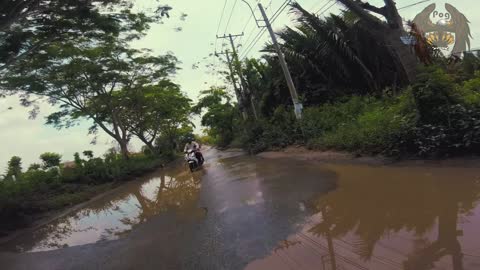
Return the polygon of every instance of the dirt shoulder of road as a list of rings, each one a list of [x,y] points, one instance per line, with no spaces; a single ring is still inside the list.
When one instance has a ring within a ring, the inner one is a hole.
[[[417,159],[413,158],[405,159],[394,159],[383,156],[367,156],[337,151],[326,151],[310,150],[303,146],[290,146],[280,150],[268,151],[257,154],[258,157],[271,159],[280,158],[289,158],[293,159],[314,162],[329,163],[353,164],[379,166],[385,165],[394,166],[439,166],[462,167],[480,167],[480,156],[457,157],[453,158],[435,159]]]

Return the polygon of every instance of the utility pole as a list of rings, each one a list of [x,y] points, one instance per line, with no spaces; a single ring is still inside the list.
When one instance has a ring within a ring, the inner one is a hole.
[[[264,20],[260,20],[256,18],[254,11],[250,5],[246,0],[241,0],[247,4],[251,11],[258,27],[266,27],[270,35],[275,49],[278,55],[279,61],[283,71],[289,90],[294,107],[295,115],[297,119],[301,119],[302,115],[303,105],[299,100],[297,92],[284,56],[279,45],[275,34],[273,30],[269,19],[265,12],[262,4],[258,2],[258,7],[262,15],[263,19]],[[265,26],[261,26],[258,22],[262,21],[265,23]]]
[[[228,36],[225,35],[221,37],[216,37],[223,39],[227,38],[231,41],[230,42],[232,48],[234,61],[234,66],[236,67],[237,73],[240,79],[241,84],[241,88],[242,88],[244,92],[249,98],[251,105],[252,112],[255,119],[256,120],[258,120],[258,117],[256,109],[255,100],[253,96],[249,90],[243,76],[242,71],[241,65],[240,63],[233,39],[233,37],[236,37],[243,36],[243,32],[242,34],[236,35],[229,34]]]
[[[239,108],[242,113],[243,119],[245,120],[247,119],[247,115],[245,111],[243,94],[239,88],[238,88],[233,68],[232,61],[231,61],[228,49],[223,53],[219,53],[221,54],[225,54],[227,59],[228,66],[230,71],[230,76],[234,89],[239,106]],[[218,58],[219,54],[215,52],[215,54]]]
[[[258,3],[258,6],[270,35],[274,46],[277,52],[278,56],[284,75],[285,76],[290,93],[293,102],[295,114],[297,119],[301,119],[302,115],[303,105],[299,100],[297,92],[284,56],[279,45],[275,34],[273,30],[270,22],[261,3]]]

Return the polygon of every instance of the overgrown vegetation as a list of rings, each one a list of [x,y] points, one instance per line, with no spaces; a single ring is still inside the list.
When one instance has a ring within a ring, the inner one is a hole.
[[[94,195],[107,190],[119,182],[139,176],[160,166],[170,160],[170,156],[159,156],[140,154],[132,155],[127,161],[123,156],[112,149],[102,157],[94,157],[92,151],[84,151],[83,156],[75,152],[73,163],[61,163],[61,156],[55,153],[43,153],[40,158],[44,165],[32,165],[26,171],[22,171],[20,157],[13,157],[8,164],[7,175],[0,183],[0,219],[10,222],[2,222],[1,230],[9,226],[14,226],[28,222],[31,215],[72,205],[89,199]]]
[[[216,121],[205,122],[210,133],[222,138],[221,145],[241,145],[254,153],[295,144],[304,144],[313,149],[329,149],[370,154],[380,154],[399,157],[406,156],[439,157],[480,153],[480,58],[475,53],[466,53],[461,57],[444,57],[412,27],[411,34],[416,40],[416,46],[409,48],[411,54],[415,53],[418,60],[414,72],[407,71],[402,78],[398,77],[400,70],[408,67],[395,59],[387,43],[378,42],[378,33],[369,28],[368,18],[352,5],[346,5],[347,9],[341,16],[332,15],[322,19],[310,13],[297,4],[292,4],[292,9],[298,16],[296,28],[287,28],[279,34],[282,40],[282,46],[299,93],[306,107],[301,122],[295,119],[290,97],[278,61],[270,45],[266,45],[265,54],[261,59],[246,59],[242,64],[244,80],[260,114],[260,118],[243,120],[238,110]],[[221,122],[225,126],[235,128],[225,133],[216,125]]]

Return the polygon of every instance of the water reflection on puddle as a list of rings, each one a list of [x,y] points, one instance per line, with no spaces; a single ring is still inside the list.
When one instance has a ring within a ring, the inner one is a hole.
[[[470,168],[380,167],[334,165],[325,167],[337,173],[338,188],[326,195],[321,195],[309,202],[308,207],[316,212],[304,225],[301,230],[280,241],[270,256],[254,261],[248,265],[246,269],[388,269],[421,270],[430,269],[461,270],[480,269],[480,169]]]
[[[144,178],[144,180],[130,182],[121,187],[115,192],[89,204],[84,208],[57,220],[31,233],[24,234],[8,243],[2,248],[10,251],[31,252],[51,250],[69,246],[81,245],[101,241],[117,239],[132,230],[133,227],[164,211],[173,210],[180,212],[194,210],[200,186],[200,175],[187,172],[184,167],[180,165],[173,168],[159,171]]]

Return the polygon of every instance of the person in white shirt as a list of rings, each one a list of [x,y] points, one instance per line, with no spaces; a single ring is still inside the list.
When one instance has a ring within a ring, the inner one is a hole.
[[[202,154],[200,151],[200,145],[196,142],[194,141],[193,137],[189,137],[187,142],[184,148],[184,152],[186,153],[190,150],[194,151],[196,156],[199,161],[203,163],[204,161],[204,159]]]

